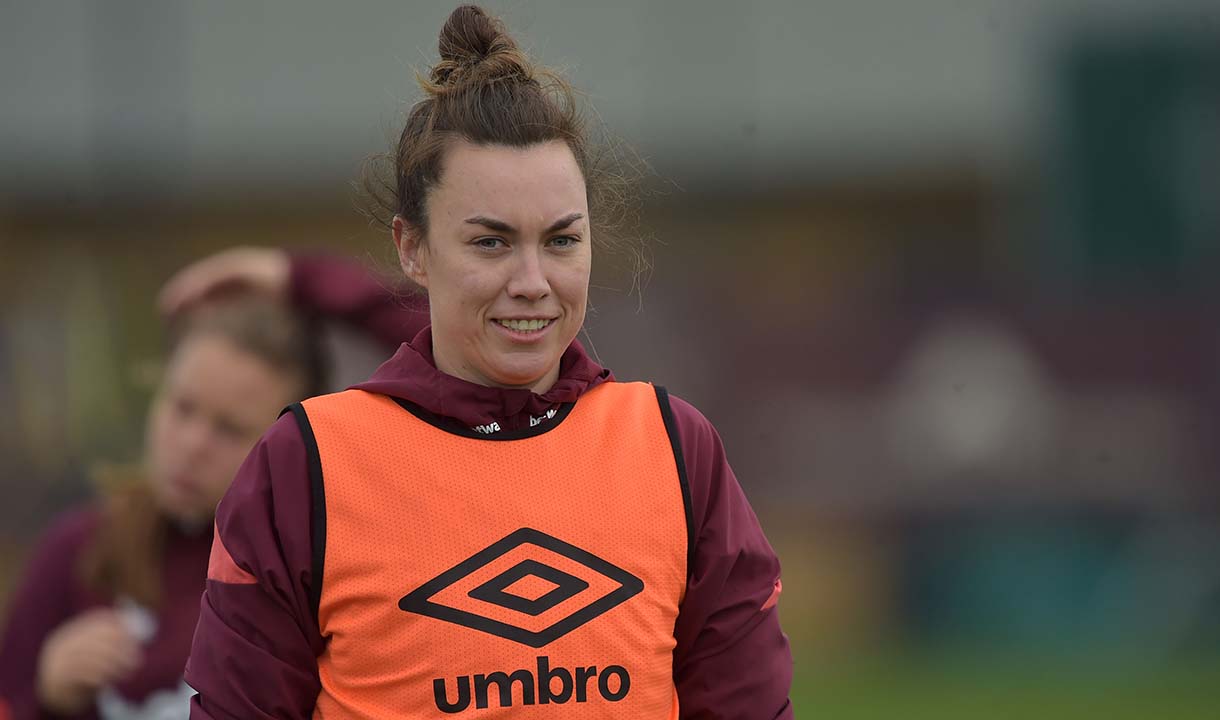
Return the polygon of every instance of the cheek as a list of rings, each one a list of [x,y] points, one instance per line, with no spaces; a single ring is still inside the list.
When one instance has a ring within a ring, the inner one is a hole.
[[[202,506],[213,507],[225,494],[250,450],[258,439],[250,439],[248,444],[216,437],[207,453],[200,459],[201,463],[197,477],[202,486],[203,501]]]
[[[207,483],[212,495],[218,499],[224,494],[248,453],[249,448],[245,447],[216,449],[213,466],[208,478]]]
[[[149,413],[145,436],[145,458],[147,463],[154,472],[162,470],[165,459],[173,454],[174,435],[172,414],[163,402],[154,401]]]
[[[468,268],[464,271],[455,272],[445,278],[443,282],[430,288],[430,296],[436,299],[434,305],[449,312],[466,316],[485,308],[495,301],[503,286],[496,275],[487,269]]]
[[[564,272],[558,274],[553,282],[562,302],[573,308],[584,308],[587,303],[590,278],[588,262],[568,269]]]

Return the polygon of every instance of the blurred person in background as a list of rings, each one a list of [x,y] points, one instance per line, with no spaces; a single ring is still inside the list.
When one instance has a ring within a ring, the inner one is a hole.
[[[420,329],[427,316],[398,304],[392,294],[355,265],[323,257],[291,257],[279,250],[249,248],[224,252],[186,268],[167,285],[162,296],[163,309],[172,316],[172,342],[164,375],[150,407],[142,467],[92,505],[67,512],[55,521],[30,556],[25,574],[12,596],[0,649],[0,719],[97,718],[104,720],[172,719],[188,716],[190,691],[182,677],[197,617],[212,541],[214,509],[246,453],[280,410],[292,402],[323,391],[324,359],[306,314],[346,320],[394,346]]]
[[[472,5],[455,9],[440,32],[440,61],[421,83],[428,96],[414,106],[398,143],[385,211],[404,273],[427,291],[432,324],[354,389],[297,403],[259,440],[221,502],[207,586],[187,672],[194,718],[427,717],[475,708],[564,703],[562,717],[790,718],[791,654],[778,620],[779,564],[725,457],[717,431],[694,407],[647,383],[619,383],[574,340],[585,319],[595,231],[601,233],[607,195],[566,81],[527,59],[500,23]]]

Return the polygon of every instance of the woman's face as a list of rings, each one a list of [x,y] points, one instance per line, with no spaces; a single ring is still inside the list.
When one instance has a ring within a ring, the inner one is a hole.
[[[447,151],[440,183],[430,193],[427,204],[429,223],[427,237],[422,239],[396,217],[393,231],[405,273],[429,292],[434,354],[438,370],[485,386],[529,388],[538,393],[546,392],[557,379],[560,357],[581,328],[585,315],[591,264],[591,240],[584,178],[567,144],[557,141],[523,148],[458,142]]]
[[[165,513],[186,523],[208,522],[248,451],[284,406],[290,403],[299,383],[221,336],[201,333],[185,338],[171,357],[165,378],[152,403],[145,439],[145,460],[148,476],[160,506]]]

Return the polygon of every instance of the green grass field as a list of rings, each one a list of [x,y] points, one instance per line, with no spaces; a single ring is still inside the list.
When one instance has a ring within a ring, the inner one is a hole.
[[[1068,659],[1044,660],[989,656],[978,653],[929,652],[879,653],[870,657],[798,664],[792,693],[797,719],[907,718],[1004,720],[1022,718],[1078,720],[1082,718],[1184,720],[1220,718],[1220,656],[1153,666],[1131,658],[1072,661]]]

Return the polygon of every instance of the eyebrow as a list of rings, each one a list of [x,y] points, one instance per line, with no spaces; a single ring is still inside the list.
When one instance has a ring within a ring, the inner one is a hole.
[[[507,223],[497,219],[479,215],[468,218],[464,221],[469,224],[480,225],[499,232],[514,234],[518,231]],[[548,234],[562,230],[584,217],[582,213],[575,212],[561,218],[550,225],[544,232]]]

